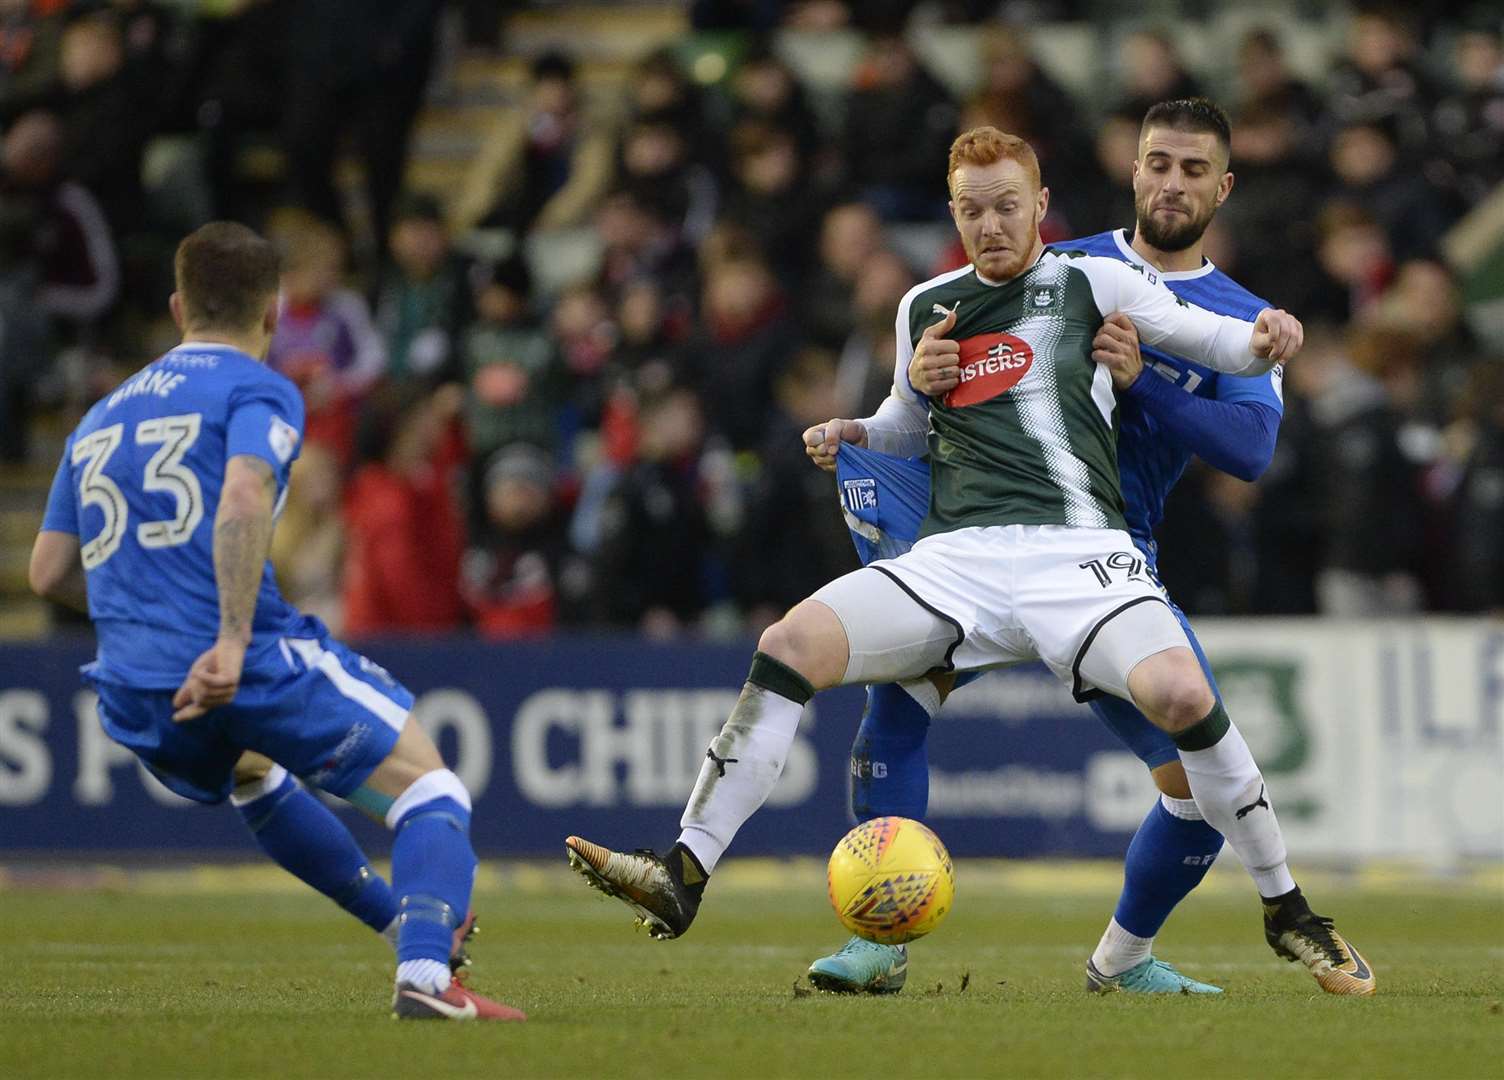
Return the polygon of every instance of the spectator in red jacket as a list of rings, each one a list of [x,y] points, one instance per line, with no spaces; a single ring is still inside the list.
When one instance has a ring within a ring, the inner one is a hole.
[[[459,387],[447,386],[414,403],[391,389],[374,395],[362,420],[359,457],[361,461],[347,489],[345,503],[347,539],[344,585],[345,632],[353,637],[412,632],[440,632],[458,628],[464,620],[458,580],[465,535],[453,492],[456,468],[465,455],[454,424],[463,396]]]

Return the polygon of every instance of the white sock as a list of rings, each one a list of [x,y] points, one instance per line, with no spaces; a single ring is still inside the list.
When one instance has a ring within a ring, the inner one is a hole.
[[[931,720],[935,718],[943,703],[938,690],[929,678],[919,678],[901,682],[899,685],[902,690],[924,709]]]
[[[1161,793],[1160,798],[1161,805],[1173,816],[1181,820],[1194,821],[1201,821],[1205,820],[1194,799],[1180,799]]]
[[[720,734],[713,741],[681,820],[680,842],[691,851],[709,875],[742,824],[766,801],[782,772],[803,711],[804,705],[748,682]]]
[[[1118,975],[1141,963],[1150,956],[1154,939],[1139,937],[1128,932],[1113,918],[1110,922],[1091,958],[1091,963],[1101,975],[1110,977]]]
[[[396,979],[399,984],[406,983],[423,993],[440,994],[450,986],[451,974],[447,963],[430,959],[417,959],[400,962],[397,968]]]
[[[1206,821],[1223,835],[1254,880],[1262,897],[1271,898],[1288,892],[1296,886],[1286,864],[1287,854],[1283,837],[1264,781],[1245,741],[1235,725],[1231,725],[1221,739],[1207,749],[1178,751],[1195,800]]]
[[[381,936],[386,939],[395,951],[398,945],[398,936],[400,920],[400,915],[393,918],[389,924],[380,932]]]

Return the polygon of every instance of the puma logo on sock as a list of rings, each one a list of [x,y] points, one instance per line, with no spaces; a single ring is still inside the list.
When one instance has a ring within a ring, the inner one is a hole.
[[[1264,798],[1265,786],[1261,784],[1260,792],[1256,801],[1241,808],[1237,809],[1235,816],[1236,820],[1240,820],[1259,806],[1270,809],[1269,803]]]
[[[726,774],[726,765],[732,763],[738,763],[739,759],[729,757],[725,758],[718,757],[714,752],[713,748],[708,748],[706,752],[706,756],[715,763],[718,769],[718,775],[723,778]]]

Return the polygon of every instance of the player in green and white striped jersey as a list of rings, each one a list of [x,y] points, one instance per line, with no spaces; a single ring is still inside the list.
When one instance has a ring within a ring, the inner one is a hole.
[[[861,421],[835,420],[805,433],[810,456],[827,464],[843,440],[905,457],[928,450],[932,474],[930,511],[913,550],[848,574],[819,590],[764,633],[737,706],[709,750],[674,846],[665,856],[614,851],[573,836],[566,841],[573,865],[595,885],[625,901],[657,937],[678,937],[695,917],[704,883],[740,826],[766,799],[780,774],[805,704],[818,689],[851,683],[896,681],[934,671],[971,670],[1040,658],[1079,693],[1100,690],[1128,699],[1175,740],[1195,799],[1206,819],[1227,838],[1267,898],[1293,890],[1283,839],[1252,755],[1215,696],[1158,584],[1147,575],[1125,529],[1116,455],[1115,403],[1109,372],[1092,361],[1092,341],[1106,317],[1119,311],[1134,320],[1141,338],[1228,374],[1261,374],[1299,351],[1301,325],[1284,311],[1264,310],[1252,324],[1183,304],[1152,276],[1113,259],[1045,253],[1037,228],[1049,203],[1032,149],[1020,139],[983,127],[962,135],[952,147],[949,173],[953,213],[972,265],[913,289],[898,314],[900,347],[893,392],[874,416]],[[939,400],[924,400],[908,385],[909,360],[928,351],[954,353],[956,385]]]

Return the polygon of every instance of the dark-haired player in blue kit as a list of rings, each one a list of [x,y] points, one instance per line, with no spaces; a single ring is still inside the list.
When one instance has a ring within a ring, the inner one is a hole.
[[[1118,458],[1129,531],[1151,575],[1155,570],[1154,526],[1162,519],[1165,499],[1193,455],[1242,480],[1255,480],[1270,462],[1283,409],[1280,368],[1258,378],[1227,378],[1194,362],[1139,345],[1132,323],[1120,315],[1108,318],[1094,344],[1093,359],[1109,368],[1118,397]],[[1136,228],[1131,238],[1121,229],[1057,245],[1058,250],[1120,258],[1198,307],[1250,320],[1268,306],[1204,259],[1202,234],[1231,190],[1228,120],[1214,103],[1197,99],[1158,104],[1145,115],[1134,172]],[[1148,766],[1161,793],[1128,847],[1123,888],[1115,913],[1087,966],[1087,989],[1144,993],[1219,993],[1219,988],[1189,978],[1151,955],[1153,939],[1173,908],[1204,878],[1224,839],[1199,813],[1171,736],[1147,720],[1128,700],[1099,693],[1089,701],[1093,712]],[[928,802],[927,734],[953,676],[870,687],[868,709],[852,748],[851,810],[858,820],[893,814],[922,819]],[[843,443],[835,464],[842,492],[876,492],[875,498],[842,498],[863,562],[892,556],[912,545],[927,508],[930,469],[922,459],[899,459]],[[1264,905],[1266,938],[1279,955],[1304,963],[1328,993],[1372,993],[1373,974],[1324,918],[1314,916],[1297,888]],[[907,949],[853,938],[840,951],[815,961],[808,974],[815,985],[831,990],[890,993],[903,987]],[[960,383],[959,359],[954,349],[912,362],[908,374],[915,391],[942,395]],[[1173,607],[1212,686],[1217,688],[1209,664],[1183,613]]]
[[[274,523],[302,437],[304,409],[297,387],[262,363],[277,321],[279,266],[273,246],[244,226],[217,221],[194,232],[177,249],[171,311],[185,340],[93,406],[67,441],[31,560],[30,581],[37,593],[89,612],[98,636],[97,659],[83,670],[97,692],[100,724],[174,792],[206,804],[232,798],[268,855],[379,931],[395,937],[398,964],[392,1014],[402,1019],[524,1019],[522,1012],[479,996],[452,977],[450,961],[466,930],[476,860],[469,841],[470,796],[409,712],[414,697],[382,668],[333,640],[319,620],[299,614],[279,596],[267,556]],[[394,832],[391,888],[373,873],[349,832],[293,775],[384,820]]]

